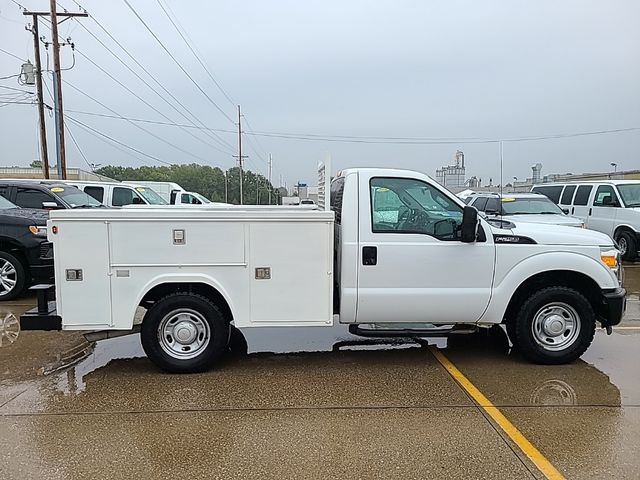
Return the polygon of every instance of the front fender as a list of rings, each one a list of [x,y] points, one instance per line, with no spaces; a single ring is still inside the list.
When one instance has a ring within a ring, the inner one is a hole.
[[[500,273],[500,269],[496,268],[496,276],[489,305],[483,316],[479,319],[479,323],[500,323],[504,317],[509,302],[520,285],[533,276],[542,273],[552,271],[571,271],[580,273],[590,278],[602,289],[611,289],[619,287],[615,274],[601,262],[583,253],[577,252],[542,252],[526,258],[520,261],[505,273]],[[500,260],[498,257],[497,266],[498,268]],[[519,248],[515,246],[508,248]]]

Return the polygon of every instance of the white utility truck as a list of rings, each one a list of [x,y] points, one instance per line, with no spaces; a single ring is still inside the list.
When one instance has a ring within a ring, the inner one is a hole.
[[[143,348],[155,365],[172,372],[191,372],[209,369],[227,349],[233,326],[241,328],[315,326],[322,329],[336,322],[348,325],[352,334],[375,337],[430,337],[469,332],[504,323],[513,343],[532,362],[555,364],[569,362],[581,356],[591,342],[598,322],[609,331],[621,321],[625,306],[625,291],[621,286],[622,272],[618,252],[609,236],[594,231],[551,225],[500,223],[500,229],[426,175],[405,170],[364,168],[340,171],[330,185],[331,212],[326,185],[322,183],[318,210],[270,208],[170,208],[70,210],[52,211],[47,232],[54,246],[56,302],[47,303],[41,293],[38,309],[21,316],[22,329],[91,330],[108,336],[140,331]]]

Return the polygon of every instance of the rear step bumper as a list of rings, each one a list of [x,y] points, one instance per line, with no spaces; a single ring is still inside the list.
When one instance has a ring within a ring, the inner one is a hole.
[[[37,307],[26,312],[20,317],[20,326],[21,330],[41,330],[50,331],[62,329],[62,320],[56,311],[56,302],[50,299],[54,296],[54,285],[50,284],[39,284],[28,289],[36,292],[37,300]]]
[[[364,328],[357,324],[351,324],[349,327],[349,332],[354,335],[372,338],[397,337],[409,338],[414,337],[443,337],[455,334],[470,334],[478,331],[478,327],[472,325],[463,327],[457,326],[449,328],[417,329],[398,329]]]

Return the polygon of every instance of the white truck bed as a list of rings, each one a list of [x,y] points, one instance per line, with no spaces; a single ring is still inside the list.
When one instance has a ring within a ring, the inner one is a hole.
[[[235,326],[294,326],[331,325],[333,320],[333,212],[313,210],[267,209],[157,208],[113,209],[51,211],[48,234],[54,245],[57,308],[65,330],[131,330],[136,309],[147,293],[162,283],[201,283],[217,290],[224,296],[233,314]],[[268,272],[269,279],[257,278]]]

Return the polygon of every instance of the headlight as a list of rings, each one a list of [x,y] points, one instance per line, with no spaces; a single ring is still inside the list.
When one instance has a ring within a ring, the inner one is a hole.
[[[44,238],[48,237],[47,236],[47,227],[45,226],[38,226],[33,225],[29,226],[29,231],[36,236]]]
[[[600,257],[602,262],[614,272],[620,284],[622,283],[622,266],[620,262],[620,252],[616,248],[612,247],[600,247]]]

